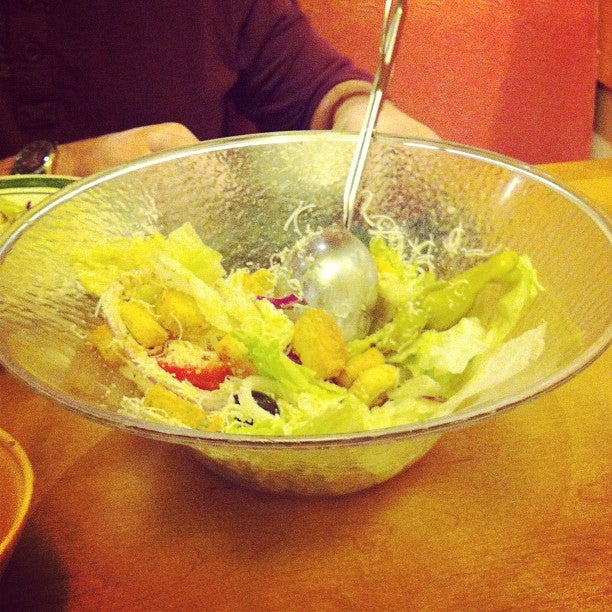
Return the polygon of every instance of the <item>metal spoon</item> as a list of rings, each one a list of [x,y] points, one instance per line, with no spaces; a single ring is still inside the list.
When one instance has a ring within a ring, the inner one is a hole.
[[[378,272],[367,247],[350,232],[358,191],[375,125],[379,115],[385,91],[390,79],[395,51],[405,13],[403,0],[397,1],[393,10],[393,0],[386,0],[381,39],[379,63],[373,82],[364,121],[362,125],[343,194],[343,226],[336,224],[324,229],[300,249],[293,271],[302,284],[306,304],[324,309],[331,314],[341,328],[345,341],[365,336],[368,332],[377,296]]]
[[[405,15],[404,0],[398,0],[392,13],[393,0],[386,0],[385,11],[383,19],[382,33],[379,51],[379,62],[372,85],[365,117],[359,136],[345,186],[343,197],[343,222],[348,231],[351,227],[358,188],[360,184],[365,164],[376,122],[379,116],[385,92],[391,77],[395,53]]]

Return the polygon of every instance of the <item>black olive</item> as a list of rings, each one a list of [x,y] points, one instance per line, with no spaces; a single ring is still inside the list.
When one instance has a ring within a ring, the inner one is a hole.
[[[271,397],[264,393],[259,391],[253,390],[251,393],[253,398],[260,407],[268,412],[273,415],[279,414],[279,409],[278,405],[275,400]]]
[[[264,393],[259,391],[253,390],[251,394],[255,402],[263,409],[273,415],[277,415],[280,411],[278,405],[275,400],[271,397]],[[238,395],[234,393],[234,402],[239,403]]]

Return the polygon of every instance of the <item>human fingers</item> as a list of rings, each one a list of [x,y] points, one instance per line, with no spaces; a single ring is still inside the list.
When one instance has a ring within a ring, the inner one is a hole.
[[[59,174],[65,174],[77,176],[83,176],[163,150],[197,143],[198,139],[183,125],[170,122],[156,125],[138,127],[89,139],[60,145],[58,149],[57,167],[53,171]]]

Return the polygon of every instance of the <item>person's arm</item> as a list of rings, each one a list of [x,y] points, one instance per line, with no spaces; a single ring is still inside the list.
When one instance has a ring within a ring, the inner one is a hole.
[[[321,102],[335,86],[344,87],[343,83],[360,83],[372,79],[368,73],[359,69],[346,57],[333,48],[312,26],[308,18],[300,9],[296,0],[251,0],[249,11],[235,36],[237,41],[236,52],[236,62],[238,66],[238,79],[230,95],[238,111],[256,125],[258,130],[263,132],[293,130],[304,130],[317,126],[311,122]]]
[[[198,139],[183,125],[175,123],[164,123],[159,125],[145,126],[75,142],[59,144],[57,156],[53,169],[53,174],[82,177],[115,165],[133,160],[158,151],[197,143]],[[14,157],[0,160],[0,174],[5,175],[10,174],[13,165]]]
[[[248,17],[241,30],[238,45],[238,61],[241,67],[238,81],[232,92],[238,110],[256,124],[260,131],[316,129],[332,129],[358,131],[363,121],[371,85],[371,75],[359,69],[345,56],[332,47],[314,28],[295,0],[253,0]],[[406,136],[437,138],[436,134],[426,126],[406,115],[390,102],[385,101],[377,125],[377,131]]]
[[[333,87],[324,97],[315,111],[310,125],[310,129],[328,129],[350,131],[359,131],[363,123],[369,100],[369,95],[371,84],[365,81],[348,81]],[[438,135],[430,128],[407,115],[399,109],[390,101],[384,101],[376,125],[376,132],[399,136],[438,139]]]

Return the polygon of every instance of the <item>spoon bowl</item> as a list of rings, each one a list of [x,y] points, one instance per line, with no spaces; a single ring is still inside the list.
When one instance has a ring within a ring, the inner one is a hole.
[[[374,261],[365,245],[357,237],[340,225],[336,224],[327,227],[308,241],[295,255],[293,269],[296,276],[301,279],[304,301],[311,306],[324,309],[334,318],[342,331],[345,340],[349,341],[366,335],[369,329],[377,296],[378,273]]]

